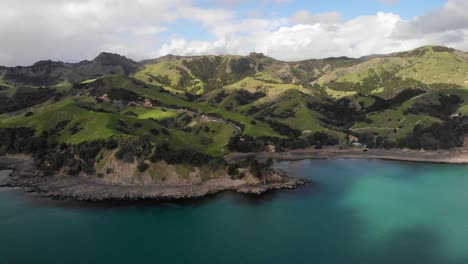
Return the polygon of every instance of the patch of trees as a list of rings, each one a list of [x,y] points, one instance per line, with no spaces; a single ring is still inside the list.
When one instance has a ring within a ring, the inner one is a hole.
[[[245,153],[250,152],[257,152],[264,151],[268,145],[268,141],[266,141],[263,139],[259,138],[255,138],[249,135],[237,135],[235,136],[230,138],[230,139],[227,146],[230,151],[243,152]]]
[[[273,130],[277,132],[281,135],[291,138],[295,138],[300,136],[302,133],[300,130],[293,128],[287,125],[272,119],[268,119],[262,116],[256,118],[257,120],[262,121],[268,123]]]
[[[271,158],[263,162],[261,162],[255,159],[250,159],[244,160],[239,163],[232,163],[227,166],[227,172],[231,179],[240,179],[245,177],[245,174],[239,170],[243,168],[248,170],[253,175],[260,180],[264,180],[267,176],[274,172],[273,165],[273,161]]]
[[[330,146],[339,144],[339,139],[332,135],[328,134],[324,132],[316,132],[306,138],[291,138],[265,137],[253,137],[249,135],[238,135],[231,137],[229,141],[227,146],[230,151],[242,152],[244,153],[265,151],[268,145],[274,145],[277,152],[282,151],[288,149],[301,149],[306,148],[312,146]]]
[[[219,57],[210,58],[206,57],[202,57],[192,60],[186,60],[182,63],[188,68],[189,68],[194,75],[201,80],[206,83],[215,78],[217,72],[221,63],[221,58]]]
[[[401,105],[403,103],[411,99],[412,98],[422,94],[426,92],[425,91],[420,89],[406,89],[394,97],[386,100],[375,96],[373,97],[375,101],[371,106],[364,110],[368,113],[385,110],[393,106]]]
[[[173,148],[166,142],[157,145],[149,158],[151,162],[164,161],[169,164],[178,164],[182,163],[191,165],[196,166],[207,165],[214,166],[224,166],[226,161],[221,157],[216,157],[199,152],[194,150],[188,149],[177,149]]]
[[[137,169],[141,172],[143,172],[147,170],[149,166],[148,164],[143,161],[139,161],[137,165]]]
[[[390,95],[396,91],[402,91],[408,89],[412,89],[416,90],[421,89],[425,90],[427,89],[426,85],[417,80],[410,78],[406,78],[404,79],[398,76],[395,76],[395,72],[388,71],[376,72],[375,70],[371,69],[368,76],[364,78],[359,82],[354,83],[348,82],[333,82],[328,84],[329,88],[339,91],[355,91],[359,93],[365,94],[369,94],[377,88],[379,87],[383,87],[384,91],[378,95],[381,96]]]
[[[223,89],[221,92],[217,93],[215,97],[214,96],[214,101],[217,105],[219,103],[227,97],[228,95]]]
[[[445,95],[439,94],[439,104],[425,103],[416,103],[412,105],[412,106],[405,110],[404,114],[428,114],[435,117],[442,119],[447,119],[459,108],[463,101],[458,95]]]
[[[401,52],[395,56],[399,57],[421,57],[429,51],[429,50],[423,48],[419,48],[412,51],[402,52]]]
[[[218,56],[214,57],[204,57],[191,60],[187,60],[183,61],[184,66],[190,69],[191,73],[205,83],[206,87],[211,89],[215,88],[219,88],[228,83],[234,82],[254,72],[253,66],[251,68],[251,61],[246,58],[232,59],[228,61],[225,60],[221,57]]]
[[[44,142],[41,141],[44,139],[35,138],[35,130],[30,128],[18,127],[20,128],[0,128],[0,138],[3,140],[0,140],[0,150],[4,153],[34,153],[39,149],[43,147]]]
[[[64,65],[58,62],[46,61],[41,61],[36,63],[30,67],[19,67],[11,68],[4,72],[3,79],[9,83],[36,86],[51,86],[61,81],[61,77],[51,74],[55,71],[61,71],[63,66]]]
[[[343,98],[338,100],[326,100],[322,103],[316,102],[310,103],[306,103],[308,108],[317,112],[321,113],[324,117],[319,119],[324,123],[336,128],[339,130],[345,130],[351,127],[356,122],[363,122],[370,123],[371,121],[362,110],[357,110],[355,105],[347,98]]]
[[[184,94],[187,100],[187,101],[192,102],[196,101],[197,99],[198,101],[199,96],[195,94],[187,92],[184,93]]]
[[[43,133],[39,136],[35,136],[35,130],[31,128],[2,128],[0,131],[0,137],[3,139],[0,142],[0,151],[3,153],[17,153],[30,154],[34,157],[38,167],[45,175],[52,174],[66,165],[68,175],[76,175],[82,172],[93,174],[93,168],[97,155],[103,147],[105,142],[101,140],[86,142],[74,145],[64,144],[58,145],[54,140],[54,136],[48,133]]]
[[[183,68],[179,67],[177,69],[179,73],[180,77],[180,78],[177,84],[177,88],[183,88],[192,86],[194,82],[194,78]]]
[[[259,179],[263,179],[267,176],[273,172],[273,161],[271,158],[264,162],[260,162],[255,159],[251,160],[250,164],[249,165],[249,170],[253,175]]]
[[[141,99],[141,97],[140,95],[136,93],[125,89],[119,88],[113,88],[108,91],[108,98],[111,100],[120,100],[126,102],[137,101]]]
[[[24,89],[26,90],[19,89],[12,97],[8,97],[0,93],[0,114],[4,113],[17,111],[22,109],[36,105],[45,101],[55,96],[57,94],[54,90],[46,88],[39,88],[35,89]]]
[[[432,47],[432,50],[435,52],[447,52],[452,53],[456,51],[455,49],[441,46],[434,46],[436,47]]]
[[[231,123],[235,125],[241,129],[243,132],[245,128],[245,125],[242,123],[238,121],[230,119],[225,120],[229,123]]]
[[[168,86],[172,86],[172,83],[168,75],[160,75],[156,76],[149,73],[146,73],[146,75],[150,77],[148,78],[149,82],[157,81],[159,83]]]
[[[81,123],[80,122],[76,122],[69,130],[71,135],[77,134],[78,133],[82,130],[84,129],[81,127]]]
[[[240,79],[254,72],[254,70],[249,59],[245,58],[241,58],[237,59],[234,59],[230,60],[229,65],[231,69],[231,75],[233,75],[233,77],[228,81],[233,81],[239,79]]]
[[[55,128],[52,129],[47,132],[50,134],[56,134],[63,130],[71,121],[72,120],[64,120],[59,122],[58,122],[55,127]]]
[[[144,135],[137,138],[132,138],[126,139],[120,142],[118,151],[115,153],[115,157],[120,160],[122,160],[129,163],[134,162],[135,158],[140,160],[141,159],[145,159],[151,154],[153,147],[151,143],[149,135]]]
[[[123,114],[125,115],[134,117],[138,117],[139,116],[135,113],[131,111],[128,111]]]
[[[263,109],[260,109],[260,108],[256,106],[252,106],[252,107],[248,109],[246,113],[247,115],[251,115],[255,114]]]
[[[444,121],[444,123],[435,123],[428,127],[425,127],[421,124],[416,125],[412,132],[406,138],[399,141],[398,143],[400,147],[408,147],[414,149],[427,149],[431,150],[442,149],[449,149],[458,147],[462,147],[464,143],[464,129],[460,123],[456,120],[449,120]]]
[[[320,148],[323,146],[329,146],[338,145],[340,142],[338,138],[337,137],[324,132],[316,132],[306,138],[308,139],[310,145],[314,145],[317,147],[315,148]]]
[[[360,143],[367,147],[368,148],[383,148],[388,149],[392,148],[396,146],[395,142],[389,140],[388,137],[379,135],[377,133],[367,132],[363,133],[359,133],[353,132],[352,135],[358,138]]]
[[[234,98],[239,105],[244,105],[249,104],[261,98],[266,96],[266,94],[262,92],[249,93],[251,92],[242,89],[237,91]]]

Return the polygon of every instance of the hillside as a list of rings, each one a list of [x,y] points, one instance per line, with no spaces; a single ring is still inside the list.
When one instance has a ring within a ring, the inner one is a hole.
[[[325,145],[339,145],[344,148],[363,145],[372,148],[452,149],[463,146],[467,127],[468,73],[468,53],[438,46],[428,46],[409,51],[386,55],[372,55],[357,59],[343,57],[293,62],[284,62],[256,53],[245,56],[197,56],[189,57],[169,55],[159,58],[136,62],[116,54],[102,53],[93,60],[76,63],[42,61],[28,67],[0,67],[0,134],[6,139],[0,145],[1,152],[34,153],[39,159],[39,163],[53,170],[73,167],[77,172],[103,171],[102,159],[107,160],[110,153],[127,162],[141,165],[141,169],[152,162],[163,162],[191,167],[209,163],[216,169],[227,166],[221,157],[232,152],[277,151],[311,147],[320,148]],[[63,160],[56,160],[64,153],[76,156],[70,164]],[[230,169],[232,175],[237,175],[237,169]]]

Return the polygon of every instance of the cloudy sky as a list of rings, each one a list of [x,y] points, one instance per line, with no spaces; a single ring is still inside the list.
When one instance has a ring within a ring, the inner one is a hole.
[[[29,65],[39,60],[49,59],[73,62],[93,58],[101,51],[115,52],[136,60],[159,57],[168,54],[188,55],[211,54],[247,54],[252,51],[261,52],[278,59],[287,60],[296,60],[344,55],[352,57],[405,50],[428,44],[445,45],[468,51],[468,0],[257,0],[40,0],[1,0],[0,5],[0,65]]]

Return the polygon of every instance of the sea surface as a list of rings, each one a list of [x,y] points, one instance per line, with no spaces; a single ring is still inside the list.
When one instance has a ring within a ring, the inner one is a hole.
[[[274,192],[260,197],[250,197],[229,193],[191,202],[167,203],[156,202],[115,204],[93,204],[59,201],[37,198],[19,189],[0,188],[0,263],[237,263],[304,263],[345,264],[387,263],[436,264],[468,263],[468,166],[405,163],[371,160],[307,161],[281,162],[275,165],[297,177],[309,179],[312,183],[300,189]]]

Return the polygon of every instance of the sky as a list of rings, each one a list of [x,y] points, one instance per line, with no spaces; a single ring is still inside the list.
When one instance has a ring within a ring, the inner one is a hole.
[[[468,4],[468,0],[260,0],[256,1],[246,0],[40,0],[1,0],[0,5],[0,66],[30,65],[37,61],[49,59],[70,62],[93,59],[102,51],[117,53],[137,61],[154,58],[169,54],[182,55],[228,54],[246,55],[252,52],[260,52],[277,59],[289,61],[340,56],[357,57],[373,54],[383,54],[412,49],[425,45],[442,45],[468,51]]]

